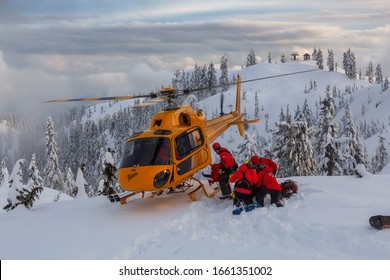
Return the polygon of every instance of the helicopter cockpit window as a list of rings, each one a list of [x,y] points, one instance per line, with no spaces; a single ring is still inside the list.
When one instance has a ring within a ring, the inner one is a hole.
[[[179,160],[180,159],[186,156],[199,147],[203,145],[203,136],[200,129],[196,127],[196,129],[188,131],[182,134],[176,138],[175,143],[176,149],[177,151],[176,156]]]
[[[169,138],[155,137],[149,138],[142,138],[131,140],[127,142],[123,156],[121,161],[120,168],[136,166],[161,165],[167,165],[172,163],[171,149],[170,140]]]

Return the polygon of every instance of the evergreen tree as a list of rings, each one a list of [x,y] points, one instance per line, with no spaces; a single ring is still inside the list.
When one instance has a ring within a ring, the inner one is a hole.
[[[40,173],[36,165],[35,154],[33,154],[32,157],[31,161],[28,168],[28,173],[29,177],[26,188],[24,188],[22,193],[20,193],[21,198],[20,199],[21,203],[28,209],[31,209],[36,199],[39,199],[39,194],[43,191],[44,181],[40,174]]]
[[[2,187],[6,185],[8,183],[9,179],[9,173],[6,164],[5,160],[4,158],[0,164],[0,187]]]
[[[302,113],[305,117],[305,119],[307,122],[308,127],[313,127],[311,126],[315,125],[315,118],[312,112],[310,107],[309,106],[306,97],[302,108]]]
[[[259,119],[260,118],[260,114],[259,101],[258,93],[256,90],[255,95],[255,108],[254,115],[255,119]]]
[[[219,81],[220,86],[221,86],[223,91],[225,91],[227,90],[229,86],[228,69],[228,60],[225,54],[221,59],[220,64],[221,75]]]
[[[345,70],[345,74],[351,79],[356,79],[357,71],[356,66],[356,62],[354,53],[353,53],[349,48],[347,52],[343,54],[343,69]]]
[[[287,60],[287,59],[284,53],[283,53],[281,57],[281,61],[280,59],[281,63],[285,63]]]
[[[280,142],[284,144],[276,146],[277,156],[279,163],[279,175],[283,177],[294,176],[308,176],[315,175],[316,169],[316,164],[314,160],[314,151],[311,143],[311,139],[313,132],[308,126],[304,116],[301,112],[294,121],[290,124],[286,122],[282,123],[278,126],[277,137],[277,142]]]
[[[367,163],[365,159],[364,151],[363,147],[361,143],[359,134],[355,127],[352,116],[351,110],[348,104],[345,108],[345,115],[343,119],[343,123],[344,123],[341,135],[344,140],[342,150],[345,160],[343,165],[344,169],[344,175],[349,175],[356,174],[356,166],[359,164],[363,164],[367,167]]]
[[[382,65],[378,64],[377,65],[375,73],[375,82],[376,84],[380,84],[383,83],[383,76],[381,66]]]
[[[59,191],[63,191],[63,175],[61,171],[59,166],[58,153],[57,142],[56,144],[55,136],[54,123],[52,118],[48,117],[46,124],[46,158],[47,162],[44,170],[45,186]]]
[[[321,47],[318,51],[315,60],[316,58],[316,64],[319,69],[323,69],[324,68],[323,61],[324,61],[321,49]]]
[[[275,142],[273,151],[275,160],[278,164],[278,175],[281,177],[288,177],[291,171],[289,167],[290,161],[289,163],[290,158],[287,156],[288,154],[287,144],[289,140],[288,136],[290,132],[290,124],[285,121],[281,121],[278,123],[276,123],[276,128],[274,134],[274,138]]]
[[[385,139],[382,131],[379,136],[379,142],[378,146],[376,150],[376,154],[374,156],[372,160],[372,165],[373,173],[379,173],[389,162],[389,160],[385,142]]]
[[[389,89],[389,83],[388,78],[385,78],[385,79],[382,86],[382,90],[385,91]]]
[[[373,84],[374,82],[374,72],[373,63],[370,61],[368,66],[366,70],[366,75],[368,78],[368,82]]]
[[[328,49],[328,55],[327,64],[329,71],[333,72],[334,70],[335,72],[335,68],[334,55],[333,51]]]
[[[340,152],[339,148],[339,144],[337,140],[337,130],[336,124],[334,121],[335,110],[334,107],[334,101],[329,92],[327,92],[326,97],[322,102],[320,128],[317,138],[317,146],[316,150],[319,152],[318,157],[319,168],[320,175],[329,175],[327,176],[339,175],[343,173],[343,157]]]
[[[70,167],[68,167],[67,172],[65,177],[64,188],[66,194],[72,197],[75,197],[77,192],[76,187],[74,176],[74,175]]]
[[[216,86],[217,86],[218,82],[217,83],[216,70],[214,64],[211,62],[208,67],[207,74],[207,87],[212,88]],[[213,92],[214,94],[214,89]]]
[[[315,47],[312,54],[312,59],[315,60],[316,60],[317,54],[317,52],[316,47]]]
[[[76,188],[75,194],[75,198],[77,199],[81,199],[88,198],[88,197],[86,190],[87,186],[88,188],[88,184],[85,179],[83,173],[85,169],[85,165],[81,165],[78,170],[77,173],[75,185],[75,190]]]
[[[24,188],[23,179],[23,167],[25,163],[26,159],[19,159],[15,164],[15,165],[11,174],[9,178],[9,189],[7,199],[7,203],[5,207],[2,209],[9,211],[14,209],[19,205],[21,204],[20,198],[20,194],[22,193]]]
[[[246,67],[249,67],[257,64],[257,59],[255,53],[253,49],[251,49],[247,57]]]
[[[245,132],[243,141],[239,144],[236,150],[237,150],[236,159],[237,162],[244,162],[250,159],[250,157],[254,155],[258,155],[258,150],[259,152],[260,148],[258,145],[258,143],[255,139],[255,135]]]
[[[114,151],[112,151],[109,147],[107,151],[108,152],[105,152],[103,160],[102,171],[103,179],[103,183],[102,187],[103,187],[99,192],[100,195],[108,195],[115,194],[115,190],[114,190],[116,179],[116,172],[117,170],[115,166],[113,155]]]

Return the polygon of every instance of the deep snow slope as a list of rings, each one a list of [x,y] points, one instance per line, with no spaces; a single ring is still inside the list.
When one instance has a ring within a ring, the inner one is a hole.
[[[367,174],[364,178],[350,177],[298,177],[293,179],[297,181],[300,187],[299,194],[285,202],[285,208],[267,207],[236,216],[231,215],[233,207],[231,201],[221,201],[216,197],[209,199],[199,194],[199,201],[191,202],[185,195],[177,194],[150,199],[136,200],[124,205],[112,204],[104,197],[80,200],[69,200],[57,202],[45,202],[41,199],[30,211],[20,207],[13,211],[0,213],[0,221],[2,234],[0,240],[0,259],[166,259],[273,259],[277,260],[294,259],[337,259],[390,259],[390,230],[377,231],[369,226],[368,219],[373,214],[390,214],[389,206],[390,189],[388,185],[390,175],[375,175]],[[4,200],[4,189],[0,198]]]

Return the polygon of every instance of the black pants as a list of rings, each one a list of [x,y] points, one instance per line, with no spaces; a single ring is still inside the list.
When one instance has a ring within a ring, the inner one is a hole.
[[[239,207],[245,207],[245,206],[253,203],[253,195],[251,194],[245,194],[237,192],[235,192],[234,200],[233,201],[233,205]]]
[[[260,187],[262,188],[255,188],[254,191],[254,195],[257,203],[259,203],[262,208],[264,205],[264,199],[266,195],[266,194],[270,194],[271,198],[271,204],[275,204],[277,207],[281,207],[284,205],[280,202],[281,196],[281,191],[275,190],[270,190],[264,187]]]
[[[229,181],[230,174],[227,172],[223,172],[219,177],[219,183],[221,191],[221,192],[223,196],[230,195],[232,191],[230,186]]]

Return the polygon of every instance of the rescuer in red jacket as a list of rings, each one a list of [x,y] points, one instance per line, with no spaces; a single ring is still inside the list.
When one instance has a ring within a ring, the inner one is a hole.
[[[241,165],[235,173],[231,176],[230,180],[231,184],[235,182],[234,193],[234,203],[237,207],[249,205],[253,203],[253,191],[254,187],[258,182],[258,178],[255,166],[249,162]],[[244,205],[239,204],[244,203]]]
[[[262,164],[268,167],[272,168],[272,172],[275,176],[278,168],[278,167],[276,163],[270,159],[269,158],[261,157],[255,155],[251,157],[250,161],[254,164],[259,165],[257,164]]]
[[[255,184],[253,192],[257,202],[263,207],[264,205],[264,198],[266,194],[271,194],[271,204],[275,204],[278,207],[284,207],[280,200],[281,198],[281,187],[277,181],[275,175],[272,173],[273,169],[260,163],[257,166],[257,172],[258,180],[257,184]]]
[[[220,162],[218,168],[219,177],[218,180],[220,187],[222,195],[219,199],[224,199],[231,198],[230,196],[231,192],[231,188],[229,183],[229,179],[230,175],[234,173],[235,169],[235,161],[233,157],[229,151],[225,148],[221,147],[222,146],[218,143],[214,143],[212,146],[214,150],[220,157]]]

